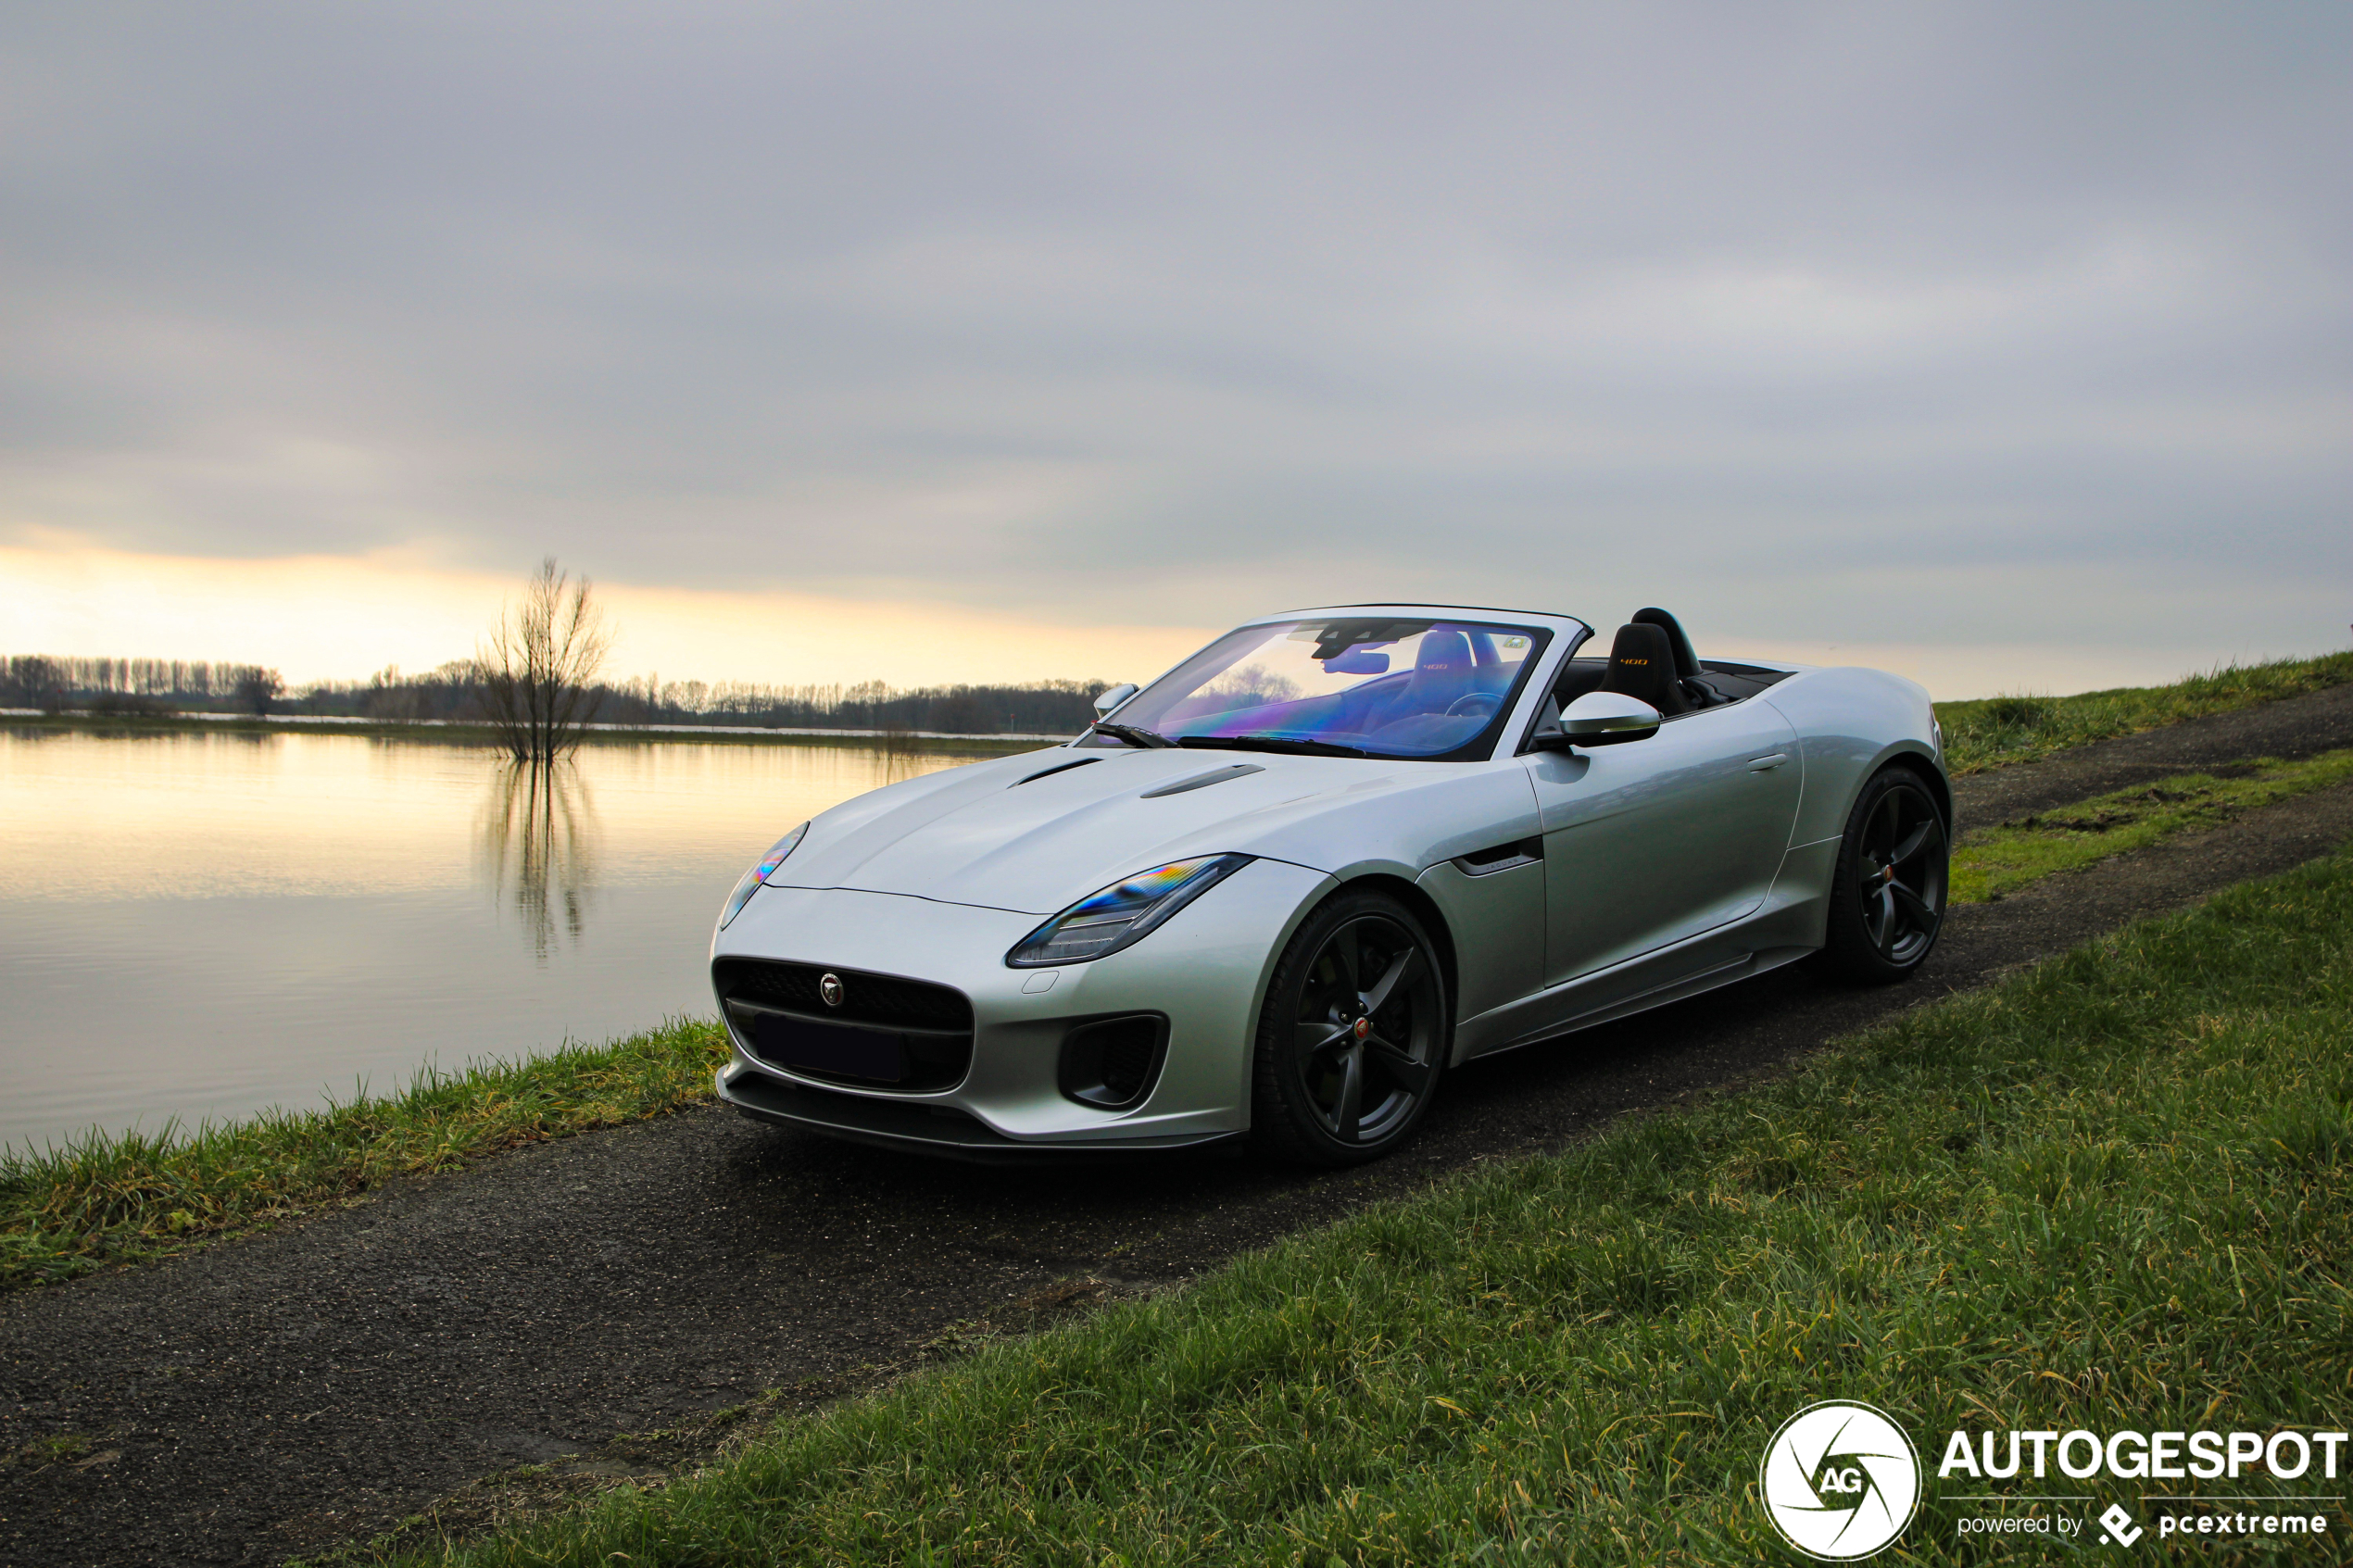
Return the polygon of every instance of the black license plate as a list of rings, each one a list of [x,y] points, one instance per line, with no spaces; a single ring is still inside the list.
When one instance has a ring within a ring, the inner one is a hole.
[[[825,1074],[896,1084],[904,1076],[901,1037],[898,1033],[799,1019],[772,1013],[754,1014],[750,1034],[759,1056],[775,1065]]]

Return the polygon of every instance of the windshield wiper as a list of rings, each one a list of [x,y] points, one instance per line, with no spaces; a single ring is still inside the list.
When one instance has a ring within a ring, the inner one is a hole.
[[[1297,755],[1329,756],[1363,758],[1369,754],[1360,748],[1318,740],[1261,735],[1222,737],[1199,735],[1180,736],[1175,744],[1188,748],[1239,749]]]
[[[1135,725],[1098,721],[1090,727],[1093,732],[1106,734],[1135,746],[1149,748],[1167,748],[1178,744],[1168,737],[1150,729]]]

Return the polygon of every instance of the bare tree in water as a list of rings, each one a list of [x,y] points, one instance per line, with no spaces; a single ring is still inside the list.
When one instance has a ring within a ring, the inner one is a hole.
[[[520,916],[542,964],[567,939],[575,947],[581,938],[592,885],[597,822],[592,801],[571,763],[519,761],[498,767],[479,821],[479,843],[485,868],[501,901]]]
[[[482,703],[517,762],[548,761],[574,748],[597,712],[603,694],[593,684],[613,640],[599,607],[591,603],[589,580],[569,578],[550,555],[526,586],[520,603],[509,606],[476,659]]]

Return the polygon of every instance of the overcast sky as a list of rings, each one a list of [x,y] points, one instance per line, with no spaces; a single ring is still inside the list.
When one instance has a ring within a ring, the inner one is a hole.
[[[101,600],[127,565],[321,558],[499,582],[550,550],[617,588],[817,596],[1052,625],[1202,628],[1289,605],[1398,596],[1563,608],[1608,627],[1648,602],[1681,611],[1701,645],[2029,650],[2068,674],[2345,646],[2353,601],[2353,8],[2340,4],[1127,6],[113,6],[6,3],[0,7],[0,523],[22,652],[68,561]],[[205,648],[137,646],[135,594],[71,652],[233,653],[239,628]],[[799,671],[711,666],[694,673],[790,680]]]

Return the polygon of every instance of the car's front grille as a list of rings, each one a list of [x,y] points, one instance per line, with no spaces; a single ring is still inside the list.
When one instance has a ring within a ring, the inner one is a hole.
[[[969,1073],[973,1048],[973,1010],[967,997],[949,986],[862,971],[772,960],[724,959],[715,961],[712,979],[724,1012],[738,1042],[757,1061],[803,1076],[900,1093],[931,1093],[953,1087]],[[825,1000],[827,976],[837,982],[833,1004]]]
[[[738,999],[845,1023],[968,1033],[974,1028],[972,1006],[964,994],[945,985],[853,970],[799,963],[730,958],[714,963],[714,983],[722,999]],[[841,1001],[829,1007],[821,992],[822,978],[830,972],[841,985]]]

